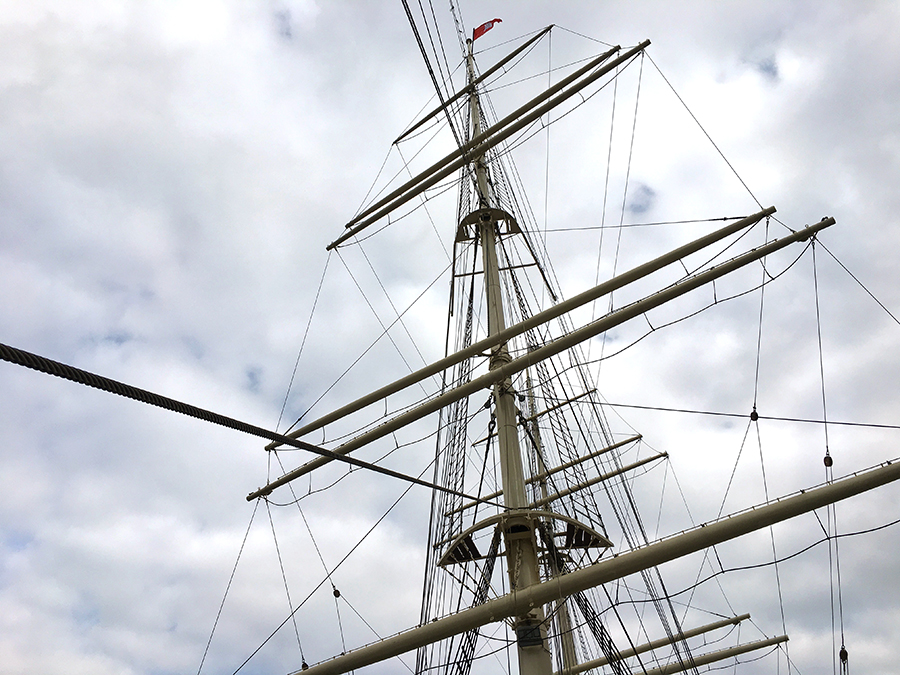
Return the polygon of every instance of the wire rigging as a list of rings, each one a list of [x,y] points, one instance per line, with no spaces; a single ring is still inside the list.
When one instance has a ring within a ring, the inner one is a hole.
[[[410,8],[408,0],[402,0],[403,5],[413,33],[430,76],[440,103],[442,107],[446,110],[446,95],[435,73],[430,59],[427,52],[417,25]],[[453,118],[448,112],[447,116],[448,124],[454,136],[458,147],[463,145],[459,131]],[[425,24],[431,38],[431,32],[426,19]],[[419,1],[419,5],[424,17],[424,10]],[[434,44],[432,40],[432,47],[434,50]]]
[[[331,257],[330,251],[326,259],[307,322],[295,362],[281,408],[275,428],[279,428],[287,405],[300,361],[306,342],[321,292],[325,277]]]
[[[887,308],[858,278],[837,258],[835,254],[828,249],[823,243],[818,242],[822,249],[826,251],[843,270],[859,285],[891,318],[894,322],[900,325],[900,319]]]
[[[623,190],[621,211],[617,233],[612,265],[611,276],[615,277],[618,265],[622,234],[622,225],[624,221],[626,202],[637,123],[637,115],[640,91],[640,84],[638,84],[634,107],[631,136]],[[606,212],[609,195],[609,186],[616,107],[618,88],[618,76],[613,81],[613,101],[610,122],[610,132],[607,153],[607,165],[604,180],[604,191],[601,215],[600,232],[600,240],[598,246],[597,273],[594,278],[599,278],[600,256],[602,249],[605,230]],[[600,376],[600,370],[605,353],[607,341],[607,335],[604,331],[600,345],[600,360],[597,365],[596,378]],[[612,311],[614,299],[611,292],[608,297],[607,312]],[[643,75],[643,51],[642,53],[640,74]],[[592,317],[597,305],[595,301],[592,305]]]
[[[334,574],[355,552],[411,490],[412,486],[408,485],[388,508],[372,525],[341,559],[326,574],[321,580],[292,611],[231,674],[235,675],[274,637],[313,596],[321,587],[330,582]]]
[[[758,419],[757,407],[759,386],[759,378],[761,358],[762,334],[764,310],[764,305],[766,281],[765,259],[762,260],[761,271],[762,279],[760,287],[760,295],[759,310],[757,330],[757,340],[755,360],[754,385],[751,419],[755,418]],[[769,226],[769,218],[766,217],[765,240],[768,240]]]
[[[787,562],[804,554],[821,544],[829,542],[833,538],[841,539],[871,534],[900,524],[900,518],[873,527],[861,530],[834,535],[826,535],[820,539],[792,553],[777,559],[753,564],[720,569],[692,584],[671,594],[670,597],[674,599],[679,596],[690,592],[700,585],[704,584],[716,577],[735,572],[746,571],[764,568]],[[644,602],[650,602],[650,600],[645,600]]]
[[[833,672],[838,673],[838,658],[840,662],[840,672],[845,675],[848,662],[843,620],[842,592],[840,580],[840,565],[838,540],[834,538],[829,540],[829,574],[831,602],[832,646]],[[817,341],[818,353],[825,451],[824,462],[826,481],[830,483],[833,479],[833,459],[830,453],[827,410],[821,314],[815,239],[812,244],[812,259]],[[829,504],[826,508],[826,516],[829,538],[833,534],[837,534],[838,530],[835,504]],[[836,646],[837,634],[835,627],[835,606],[836,604],[840,636],[840,649]]]
[[[197,675],[200,675],[207,656],[226,601],[237,571],[237,568],[247,543],[252,524],[259,506],[259,500],[254,505],[245,533],[240,546],[219,607],[197,671]]]
[[[450,410],[441,412],[441,420],[438,426],[434,465],[434,483],[453,487],[440,494],[436,493],[432,503],[429,539],[429,563],[435,562],[437,543],[446,541],[452,533],[461,531],[463,521],[456,515],[453,507],[461,504],[466,479],[465,472],[467,464],[473,463],[470,453],[466,452],[468,443],[466,423],[473,421],[477,415],[488,415],[481,409],[470,413],[467,398]],[[511,150],[535,135],[542,129],[546,129],[548,144],[546,164],[545,187],[549,192],[549,127],[552,122],[548,117],[545,124],[543,120],[523,130],[517,137],[485,154],[490,164],[488,180],[490,194],[513,213],[530,212],[526,199],[520,204],[515,183],[518,179],[514,165],[507,159]],[[465,311],[464,320],[457,324],[456,343],[471,343],[476,321],[473,310],[476,294],[476,254],[478,243],[476,238],[471,247],[459,246],[462,253],[458,255],[456,247],[460,242],[454,243],[451,303],[451,310]],[[457,112],[460,116],[460,128],[465,128],[470,121],[464,118],[461,105],[451,109],[446,106],[443,90],[449,79],[443,77],[441,60],[449,68],[432,6],[430,15],[434,21],[434,30],[429,22],[426,8],[420,0],[418,5],[425,22],[426,37],[419,34],[408,3],[404,0],[404,5],[422,54],[458,145],[462,145],[461,134],[454,125]],[[490,582],[488,566],[466,565],[457,571],[453,571],[443,578],[452,578],[459,582],[457,590],[451,589],[449,583],[426,580],[423,596],[422,624],[434,617],[431,610],[454,602],[459,607],[464,600],[464,591],[467,587],[473,598],[484,597],[485,578]],[[515,320],[532,312],[525,294],[526,290],[534,292],[530,275],[524,275],[524,283],[513,269],[524,265],[528,258],[513,244],[513,237],[498,236],[498,255],[502,269],[510,270],[501,279],[504,289],[505,313]],[[559,456],[565,457],[567,453],[577,456],[579,444],[589,444],[597,438],[611,435],[601,409],[601,402],[598,397],[591,402],[597,417],[583,424],[579,421],[569,430],[563,430],[562,417],[552,417],[546,421],[546,432]],[[534,368],[537,383],[533,387],[540,390],[545,402],[559,401],[572,394],[568,390],[580,380],[583,385],[589,380],[578,357],[580,348],[569,352],[570,365],[566,366],[563,357],[549,365]],[[625,540],[632,544],[648,539],[628,479],[623,478],[613,485],[604,487],[615,512]],[[670,636],[681,632],[672,597],[667,590],[657,569],[644,575],[648,598],[647,602],[655,606],[663,627]],[[642,60],[637,86],[637,91],[619,223],[616,227],[618,235],[614,265],[618,263],[622,231],[627,227],[636,227],[640,224],[625,225],[624,218],[629,196],[628,189],[637,125],[637,116],[643,70]],[[754,380],[753,411],[750,423],[748,423],[735,465],[735,471],[748,437],[751,426],[761,418],[756,412],[765,285],[774,277],[768,273],[763,261],[757,341],[756,375]],[[447,668],[452,664],[461,673],[467,673],[473,659],[477,658],[475,647],[475,633],[449,640],[448,652],[456,655],[447,660]],[[599,617],[603,611],[615,611],[618,617],[618,588],[615,602],[604,587],[610,607],[598,612],[593,605],[595,599],[579,598],[575,599],[584,620],[580,624],[593,632],[605,651],[603,636],[599,632]],[[537,421],[529,423],[520,415],[521,433],[531,440],[532,475],[537,472],[536,468],[545,464],[543,447],[538,439],[541,431]],[[462,187],[458,205],[460,213],[466,213],[472,205],[473,193],[470,172],[463,168],[458,179],[452,182]],[[527,333],[515,344],[510,344],[510,353],[522,353],[549,339],[550,332],[536,330]],[[495,422],[492,412],[485,444],[485,452],[478,481],[477,495],[481,496],[486,476]],[[441,390],[470,378],[473,366],[468,363],[444,374]],[[417,659],[416,672],[427,672],[437,667],[434,663],[435,652],[420,651]],[[581,517],[583,513],[600,512],[596,503],[566,503],[561,509],[569,509]],[[768,492],[759,425],[755,427],[760,454],[760,467],[767,500]],[[690,650],[681,651],[677,642],[674,647],[677,657],[685,665],[693,665]],[[451,2],[458,37],[462,46],[465,33],[455,5]],[[609,458],[595,462],[598,467],[605,464],[621,467],[622,462],[617,452]],[[544,205],[543,242],[542,254],[546,252],[546,238],[548,215],[548,198]],[[778,559],[772,534],[772,554],[781,600],[781,587],[777,564]],[[610,143],[605,190],[608,194],[609,176],[609,165],[612,153],[613,124],[611,120]],[[547,383],[566,374],[568,382],[557,390]],[[600,226],[601,244],[606,225],[606,194]],[[721,152],[692,113],[687,111],[720,154]],[[821,423],[826,425],[826,455],[827,451],[827,417],[824,413],[824,374],[823,370],[823,419]],[[493,112],[488,102],[481,113],[485,121]],[[734,475],[734,470],[722,500],[721,515]],[[536,248],[530,251],[531,258],[540,266],[539,255]],[[710,565],[715,577],[726,571],[720,560],[718,572]],[[678,410],[697,414],[728,415],[724,413]],[[432,68],[432,58],[427,52],[426,41],[430,44],[436,66]],[[551,289],[554,280],[545,278],[541,293],[545,287]],[[746,184],[723,156],[728,166],[746,188]],[[471,261],[472,273],[464,272],[465,261]],[[547,550],[553,550],[552,534],[545,537],[550,541],[546,545]],[[642,614],[637,614],[641,629],[646,633]],[[714,298],[711,306],[722,302],[713,288]],[[561,330],[565,333],[568,318],[560,321]],[[630,589],[624,585],[630,601],[636,602]],[[579,466],[570,472],[574,476],[585,469]],[[547,617],[548,622],[555,619],[558,608]],[[451,330],[448,323],[447,346],[451,341]],[[476,540],[483,543],[485,534],[478,534]],[[474,520],[479,512],[477,506],[472,511]],[[687,108],[680,96],[673,90],[678,100]],[[471,273],[471,283],[462,278]],[[513,387],[522,387],[521,381],[515,381]],[[783,601],[782,603],[782,624],[785,624]],[[530,378],[526,391],[532,392]],[[658,330],[650,323],[650,333]],[[648,406],[620,406],[624,407],[651,408]],[[454,295],[459,288],[458,305]],[[401,316],[392,305],[398,321]],[[389,331],[382,323],[383,335]],[[467,294],[463,289],[464,285],[470,286]],[[784,418],[765,417],[761,419],[788,419]],[[423,207],[428,197],[423,194]],[[699,573],[694,587],[700,583]],[[551,484],[556,478],[550,478],[546,481]],[[660,72],[667,85],[672,86]],[[690,273],[685,265],[685,272],[689,277]],[[533,491],[537,495],[537,487],[533,486]],[[671,410],[675,409],[650,408],[660,410]],[[556,462],[556,457],[546,463]],[[832,536],[829,526],[828,538]],[[747,192],[756,199],[747,187]],[[820,360],[821,356],[821,339],[820,335]],[[470,475],[469,483],[474,483]],[[815,260],[815,247],[812,254]],[[610,310],[613,305],[610,297]],[[491,88],[485,83],[485,89]],[[788,656],[789,670],[791,662]],[[813,422],[818,420],[803,420]]]
[[[738,173],[719,147],[708,133],[671,83],[651,57],[648,55],[647,57],[664,81],[669,87],[674,95],[697,125],[732,172],[750,196],[760,208],[764,208],[742,177]]]
[[[754,376],[752,408],[748,425],[747,432],[752,428],[755,432],[759,458],[760,469],[766,503],[769,502],[768,484],[766,474],[757,406],[758,400],[760,367],[761,359],[762,333],[764,317],[764,304],[768,273],[766,267],[765,258],[761,262],[761,270],[762,278],[759,288],[760,294]],[[768,528],[774,566],[777,594],[782,625],[782,633],[787,634],[786,623],[780,571],[777,562],[777,553],[773,526]],[[789,675],[791,671],[791,663],[787,645],[783,645]],[[769,219],[766,218],[766,240],[768,240]],[[741,446],[742,452],[747,436],[746,432]],[[814,247],[814,240],[809,247]],[[780,658],[777,665],[780,669]],[[735,462],[735,471],[738,466]]]
[[[624,506],[624,511],[626,511],[638,520],[638,524],[643,532],[637,510],[630,493],[627,489],[624,491],[627,496],[628,506]],[[659,604],[657,610],[662,623],[669,635],[673,635],[673,631],[669,628],[665,613]],[[512,288],[515,289],[515,295],[522,303],[522,295],[517,284],[517,277],[514,275],[510,275],[510,280],[512,284]],[[513,266],[510,260],[505,245],[501,245],[501,251],[506,259],[506,267],[511,269]],[[653,589],[656,582],[645,573],[645,579],[649,589]],[[520,317],[528,315],[529,313],[526,307],[522,306],[521,311],[519,315]],[[543,374],[539,379],[543,382],[549,382],[550,378]],[[625,525],[625,521],[620,517],[620,524]],[[662,580],[660,577],[657,582],[662,586]],[[507,297],[511,297],[511,293],[507,292]],[[594,508],[592,512],[598,512],[598,509]],[[676,654],[679,648],[676,643]],[[617,515],[621,513],[619,510],[616,510]],[[646,541],[646,535],[644,532],[643,537]],[[654,597],[658,597],[653,590]],[[690,659],[689,652],[686,658]],[[537,365],[540,368],[542,364]],[[634,544],[633,540],[629,540]],[[677,619],[675,619],[676,623],[677,626]],[[658,575],[658,571],[655,573]]]
[[[774,535],[774,527],[770,525],[768,528],[771,546],[779,607],[782,625],[782,634],[787,634],[783,594],[781,582],[781,575],[779,567],[775,540]],[[753,423],[754,425],[757,437],[757,444],[759,451],[760,466],[764,490],[765,502],[769,503],[768,485],[765,468],[760,429],[758,423]],[[789,675],[791,672],[791,662],[787,645],[783,646],[786,656],[786,661]]]
[[[716,417],[747,418],[747,413],[732,413],[728,412],[646,405],[632,404],[604,401],[604,405],[613,408],[623,408],[673,413],[703,415]],[[828,420],[828,424],[832,426],[843,426],[878,429],[885,429],[900,430],[900,424],[883,424]],[[804,418],[764,415],[758,415],[756,419],[763,420],[799,423],[824,424],[824,420]]]
[[[390,323],[383,330],[356,358],[315,400],[299,418],[294,423],[291,428],[295,426],[336,386],[350,373],[353,369],[378,343],[403,316],[420,300],[424,297],[429,290],[442,278],[449,266],[438,274],[414,300]]]
[[[305,658],[303,654],[302,645],[291,598],[289,586],[280,548],[270,507],[267,501],[266,508],[269,522],[284,587],[295,634],[302,661],[305,662]]]

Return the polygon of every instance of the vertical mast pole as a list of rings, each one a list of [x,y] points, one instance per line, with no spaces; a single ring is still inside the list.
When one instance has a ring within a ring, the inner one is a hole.
[[[561,658],[560,671],[567,672],[574,670],[578,664],[573,633],[567,601],[567,598],[561,598],[555,602],[554,614],[561,651]],[[531,377],[529,374],[526,382],[531,430],[531,434],[534,442],[541,497],[545,502],[545,509],[550,511],[547,479],[550,474],[549,469],[544,462],[540,430],[537,419],[537,411]],[[556,559],[548,550],[547,554],[549,570],[551,577],[556,577],[560,572]],[[552,528],[552,520],[548,519],[546,525]]]
[[[504,498],[508,516],[503,525],[507,563],[510,585],[514,592],[540,582],[534,522],[524,516],[516,516],[516,511],[528,507],[522,458],[519,443],[515,400],[510,377],[494,385],[493,391]],[[542,605],[514,618],[520,675],[552,675],[552,664],[548,647],[545,615]],[[506,328],[496,249],[496,223],[487,214],[480,224],[480,237],[483,253],[484,279],[488,309],[488,333],[493,336]],[[492,206],[484,154],[477,147],[472,149],[479,208],[484,209]],[[472,137],[481,134],[481,112],[477,92],[474,85],[469,95]],[[489,366],[492,371],[512,360],[504,342],[492,352]],[[475,81],[473,40],[469,39],[467,65],[469,84]]]

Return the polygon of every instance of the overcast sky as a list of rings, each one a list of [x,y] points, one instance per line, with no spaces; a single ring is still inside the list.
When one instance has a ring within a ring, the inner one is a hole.
[[[306,410],[381,331],[339,258],[324,251],[364,200],[394,139],[430,101],[433,88],[400,3],[196,0],[180,2],[6,1],[0,11],[0,342],[263,426],[276,427],[323,271],[326,279],[279,429]],[[894,2],[473,2],[458,2],[466,29],[498,16],[504,21],[478,42],[483,69],[512,46],[487,49],[556,23],[551,46],[535,53],[557,64],[598,53],[604,43],[631,45],[650,38],[649,54],[753,193],[748,193],[676,101],[654,66],[645,61],[626,223],[742,215],[774,203],[783,222],[794,229],[832,214],[838,222],[820,240],[896,316],[900,316],[896,263],[900,242],[900,8]],[[0,670],[6,673],[196,673],[254,507],[243,497],[280,471],[253,438],[0,362]],[[756,394],[762,416],[823,418],[812,259],[808,252],[766,295],[758,385],[756,374],[759,294],[650,337],[601,369],[602,393],[610,402],[748,414]],[[289,613],[277,553],[288,568],[292,602],[303,600],[406,488],[385,477],[353,474],[335,490],[273,513],[278,550],[264,506],[257,513],[203,672],[232,673]],[[416,487],[333,578],[345,597],[338,622],[327,582],[296,616],[242,671],[283,673],[299,668],[301,660],[320,661],[348,648],[376,639],[351,607],[384,636],[417,622],[429,495]],[[696,523],[715,518],[734,463],[741,488],[727,498],[727,511],[823,482],[823,427],[763,420],[738,460],[747,420],[618,409],[654,449],[667,453]],[[900,425],[900,326],[821,248],[816,256],[828,419]],[[844,633],[854,672],[891,674],[900,660],[900,586],[896,579],[898,528],[840,541]],[[609,116],[599,108],[573,115],[552,132],[582,154],[571,160],[564,143],[522,147],[524,159],[534,159],[532,206],[549,229],[596,224]],[[780,565],[784,623],[797,673],[826,672],[833,662],[827,546]],[[398,308],[404,308],[446,267],[454,213],[396,224],[368,243],[372,264]],[[735,612],[754,614],[746,640],[783,632],[776,581],[771,566],[755,576],[723,576]],[[829,444],[837,477],[900,455],[896,430],[831,426]],[[886,524],[899,516],[900,490],[889,486],[838,506],[838,530],[846,533]],[[408,318],[425,359],[442,354],[446,282],[441,281]],[[320,404],[319,412],[407,371],[386,348]],[[700,229],[625,231],[620,266],[630,266],[704,231]],[[547,248],[576,258],[556,263],[567,296],[593,283],[595,258],[550,234]],[[823,536],[813,515],[773,531],[778,557],[792,554]],[[726,568],[772,560],[772,542],[764,537],[721,549]],[[434,3],[451,69],[460,57],[447,2]],[[394,458],[403,471],[421,473],[433,449]],[[784,672],[784,660],[774,655],[737,672]],[[368,263],[347,253],[347,266],[362,279]],[[382,318],[390,321],[390,306],[374,291]],[[778,272],[794,258],[788,254],[771,263]],[[662,320],[691,312],[691,300]],[[305,459],[287,454],[286,469]],[[545,184],[544,167],[559,170]]]

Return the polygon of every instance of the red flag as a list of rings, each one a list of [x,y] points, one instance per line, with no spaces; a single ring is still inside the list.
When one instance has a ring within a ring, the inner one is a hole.
[[[491,21],[489,21],[474,29],[473,34],[473,41],[483,35],[494,26],[495,23],[500,23],[502,19],[496,18]]]

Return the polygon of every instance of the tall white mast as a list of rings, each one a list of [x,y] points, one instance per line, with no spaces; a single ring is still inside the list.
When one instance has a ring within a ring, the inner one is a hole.
[[[497,423],[497,435],[506,517],[502,523],[510,587],[513,592],[541,583],[534,520],[518,513],[529,506],[518,434],[516,407],[511,377],[493,385],[493,398]],[[493,206],[483,152],[476,146],[473,160],[479,209],[483,210],[479,223],[480,237],[483,253],[484,280],[488,310],[488,335],[492,336],[506,329],[496,249],[497,223],[488,210]],[[547,640],[545,617],[542,604],[514,617],[520,675],[552,675],[552,665]],[[476,88],[472,86],[469,96],[472,138],[481,135],[481,110]],[[509,363],[511,359],[505,341],[492,350],[489,365],[490,370],[495,370]],[[467,63],[469,84],[475,81],[473,42],[470,38],[468,45]]]
[[[476,531],[497,528],[503,537],[510,593],[488,600],[479,595],[471,607],[443,616],[425,616],[418,627],[311,667],[308,672],[323,675],[344,673],[445,639],[475,631],[487,624],[507,620],[515,629],[520,675],[553,675],[545,607],[553,608],[560,637],[571,633],[565,607],[566,600],[587,590],[900,478],[900,464],[888,464],[868,473],[812,490],[573,570],[554,569],[556,549],[554,529],[544,530],[545,521],[563,522],[567,529],[565,547],[610,547],[607,537],[568,515],[554,512],[551,502],[639,465],[632,464],[550,494],[545,481],[549,476],[619,444],[549,468],[539,455],[536,474],[526,482],[513,377],[547,358],[796,241],[806,240],[835,222],[832,217],[695,274],[512,359],[508,345],[510,339],[618,287],[672,263],[773,213],[774,207],[758,212],[508,328],[498,258],[498,242],[505,236],[522,232],[513,218],[502,210],[494,190],[486,154],[510,135],[644,49],[646,41],[609,62],[618,47],[593,60],[490,128],[482,128],[482,113],[475,70],[473,40],[467,40],[467,85],[454,99],[469,96],[470,136],[451,154],[376,203],[347,224],[347,232],[330,245],[331,249],[460,168],[472,179],[477,202],[459,224],[456,241],[476,241],[482,248],[488,336],[433,365],[384,387],[292,433],[300,437],[476,354],[490,350],[489,372],[473,378],[345,442],[334,451],[343,455],[471,394],[490,387],[495,417],[502,489],[482,499],[503,498],[503,510],[460,530],[454,530],[433,546],[443,552],[436,565],[470,564],[481,557],[471,540]],[[598,637],[604,656],[576,666],[575,644],[563,642],[558,675],[571,674],[613,663],[622,668],[624,659],[720,626],[711,624],[640,645],[621,653]],[[689,658],[654,671],[657,675],[707,663],[785,640],[783,636]],[[318,458],[276,480],[247,498],[255,498],[331,460]],[[535,482],[543,495],[531,501],[527,487]],[[445,516],[473,507],[477,500],[438,514]],[[545,555],[550,581],[541,581],[541,565]],[[540,448],[540,435],[535,425],[531,440]],[[530,396],[531,420],[539,415]]]

